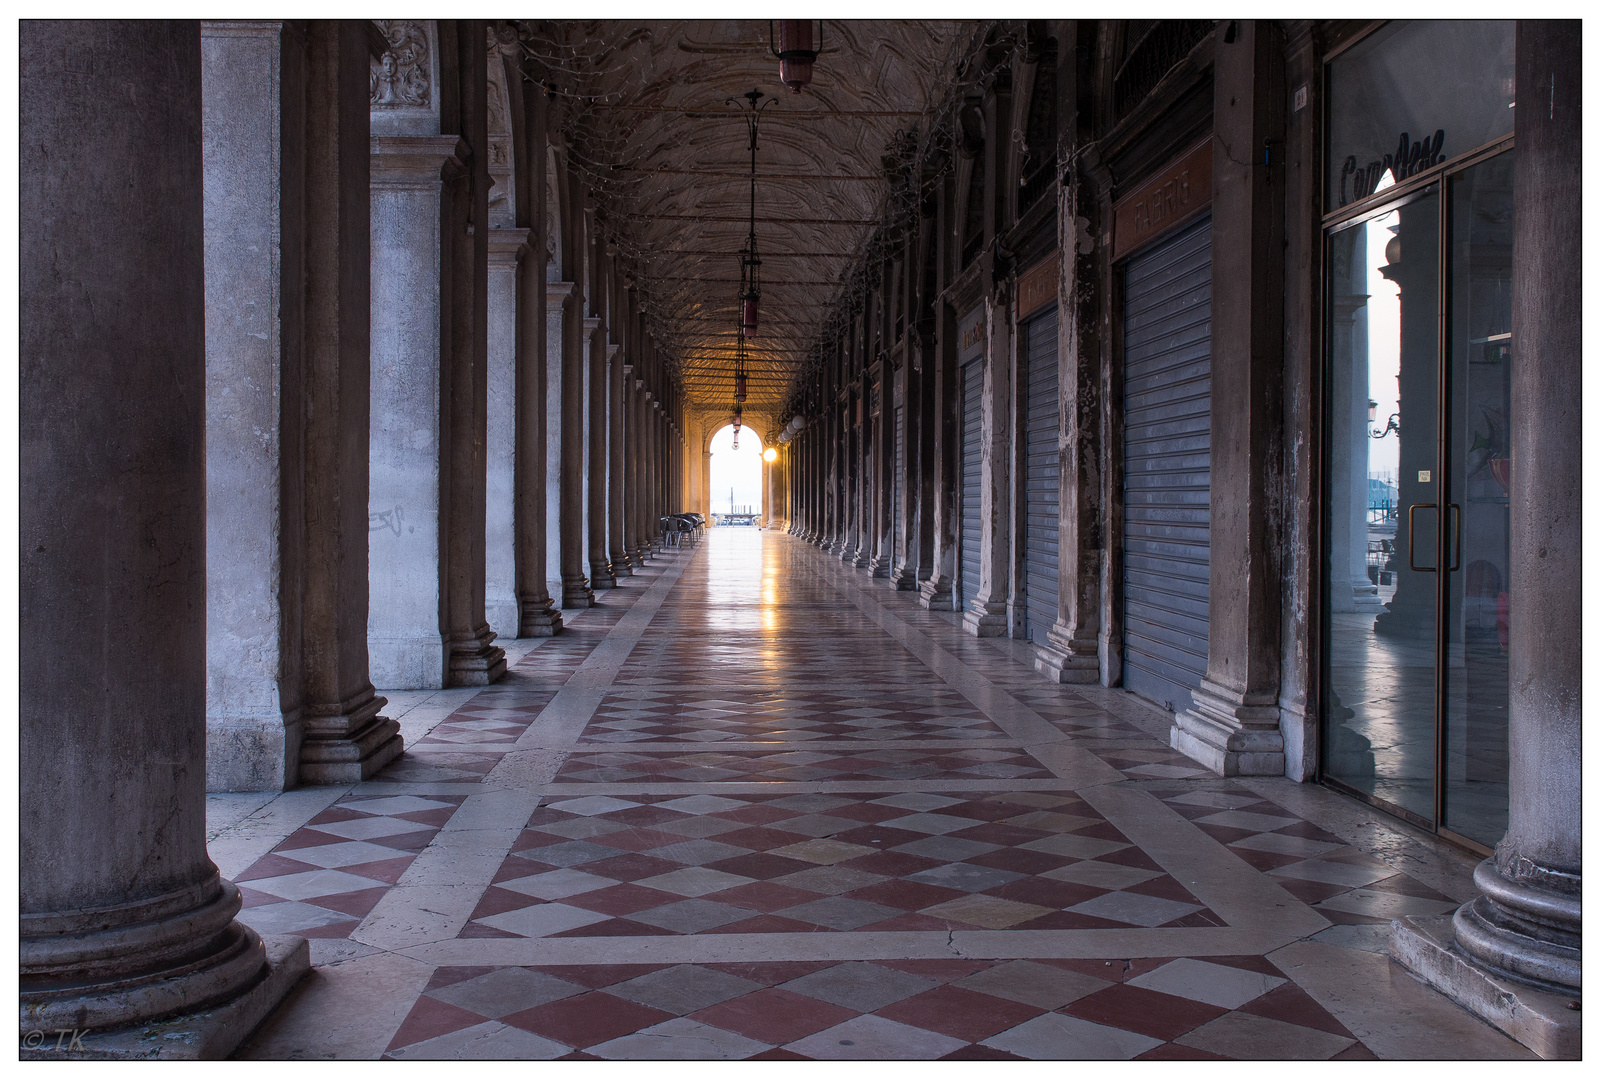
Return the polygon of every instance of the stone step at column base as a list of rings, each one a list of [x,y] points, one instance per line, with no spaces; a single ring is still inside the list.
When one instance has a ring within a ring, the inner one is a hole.
[[[359,782],[371,778],[404,753],[404,746],[397,721],[377,715],[366,727],[348,736],[329,738],[307,738],[302,742],[299,772],[300,783],[309,785]]]
[[[1462,1007],[1548,1060],[1579,1060],[1582,1048],[1581,1011],[1569,1005],[1579,1003],[1577,996],[1544,990],[1501,976],[1473,963],[1456,945],[1452,912],[1436,916],[1402,918],[1391,923],[1389,955],[1412,974]]]
[[[260,1026],[310,969],[309,948],[306,938],[287,935],[266,935],[261,938],[267,958],[262,978],[238,996],[211,1008],[121,1030],[102,1032],[41,1032],[37,1044],[30,1046],[30,1032],[23,1024],[21,1058],[29,1060],[221,1060],[227,1058]]]

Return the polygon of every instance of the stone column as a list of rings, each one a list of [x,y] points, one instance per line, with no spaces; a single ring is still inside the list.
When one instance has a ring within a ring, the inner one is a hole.
[[[627,533],[630,557],[636,566],[644,566],[650,555],[649,534],[644,512],[645,444],[644,415],[644,381],[638,377],[643,365],[636,365],[634,371],[625,377],[627,391],[627,432],[626,441],[628,474],[625,483],[628,517]]]
[[[1581,198],[1580,29],[1577,21],[1521,21],[1517,23],[1516,95],[1528,103],[1547,98],[1546,116],[1531,108],[1518,116],[1517,209],[1514,226],[1510,639],[1510,816],[1508,832],[1474,877],[1485,894],[1456,916],[1458,942],[1484,964],[1578,992],[1580,976],[1582,604],[1575,583],[1581,579],[1581,446],[1581,327],[1573,315],[1581,306],[1582,248],[1572,215]]]
[[[439,688],[445,684],[445,642],[441,627],[441,303],[441,222],[444,172],[458,170],[466,148],[456,135],[373,137],[371,224],[372,349],[370,515],[370,598],[368,636],[373,677],[380,686],[395,688]]]
[[[1582,697],[1581,490],[1583,424],[1581,394],[1582,235],[1575,218],[1582,201],[1581,34],[1578,21],[1518,21],[1516,35],[1516,99],[1536,106],[1518,109],[1515,187],[1517,201],[1513,244],[1511,544],[1509,666],[1510,817],[1506,835],[1473,875],[1481,894],[1446,919],[1405,918],[1392,931],[1391,954],[1441,991],[1546,1057],[1577,1058],[1581,1052],[1581,805]]]
[[[1214,86],[1211,389],[1212,396],[1209,639],[1207,673],[1189,708],[1175,716],[1170,745],[1222,775],[1284,775],[1284,740],[1279,728],[1281,428],[1283,335],[1283,154],[1269,166],[1258,151],[1265,143],[1282,146],[1284,126],[1283,53],[1279,29],[1268,21],[1239,21],[1235,42],[1218,44]]]
[[[1063,182],[1058,199],[1058,248],[1062,262],[1058,284],[1058,383],[1060,390],[1061,460],[1059,493],[1058,570],[1058,611],[1056,621],[1036,648],[1035,669],[1058,683],[1096,683],[1100,677],[1100,582],[1102,553],[1100,503],[1099,361],[1100,357],[1098,261],[1091,230],[1096,200],[1075,172]],[[1063,160],[1071,160],[1072,141]]]
[[[907,358],[904,363],[904,388],[901,407],[903,428],[899,468],[903,475],[896,516],[897,523],[896,534],[892,542],[897,565],[891,582],[897,590],[913,591],[920,583],[920,571],[923,555],[920,544],[921,526],[923,398],[923,359],[913,319],[907,330]]]
[[[225,1057],[309,967],[304,939],[273,939],[268,950],[254,931],[233,920],[241,899],[207,856],[205,810],[206,697],[205,334],[201,34],[195,21],[22,21],[19,33],[19,660],[19,945],[21,1034],[48,1032],[41,1055],[56,1057],[57,1030],[103,1032],[168,1017],[174,1040],[139,1046],[139,1033],[85,1037],[84,1054]]]
[[[586,430],[588,457],[588,482],[586,503],[587,531],[587,553],[591,587],[595,589],[612,588],[616,583],[609,557],[608,543],[609,521],[609,413],[610,359],[616,348],[608,342],[608,332],[601,318],[585,319],[587,335],[588,412]]]
[[[548,348],[550,312],[554,309],[559,328],[560,296],[552,301],[546,275],[547,251],[524,246],[518,276],[516,410],[514,422],[515,455],[514,504],[516,593],[519,610],[517,637],[553,636],[563,629],[562,618],[550,592],[550,554],[556,546],[550,539],[557,535],[550,518],[556,485],[551,482],[549,472],[550,449]]]
[[[298,782],[302,718],[301,596],[304,586],[303,436],[300,417],[302,306],[298,230],[287,245],[282,231],[303,220],[302,112],[303,40],[280,22],[207,22],[201,27],[205,181],[207,620],[206,785],[208,791],[284,791]]]
[[[594,596],[584,572],[584,526],[586,469],[585,392],[586,329],[581,307],[584,299],[575,287],[562,308],[561,449],[558,472],[560,499],[560,563],[563,609],[592,607]]]
[[[584,554],[589,564],[589,588],[594,589],[612,589],[616,582],[612,575],[612,561],[607,551],[607,459],[608,441],[607,422],[608,356],[612,351],[603,322],[598,317],[584,319],[584,377],[588,409],[584,426],[584,463],[589,477],[584,490]]]
[[[546,287],[546,426],[546,499],[544,505],[546,545],[546,583],[554,603],[560,608],[566,607],[563,571],[563,505],[564,389],[565,321],[575,286],[572,282],[547,282]]]
[[[518,446],[517,414],[520,383],[518,340],[519,264],[527,250],[528,229],[496,228],[489,229],[488,260],[488,384],[486,434],[486,492],[485,617],[497,637],[519,637],[520,611],[517,582],[516,489]]]
[[[891,527],[895,469],[894,452],[895,371],[891,358],[886,354],[881,361],[876,398],[878,410],[871,438],[873,457],[870,480],[872,486],[869,518],[872,522],[870,556],[867,566],[870,576],[877,578],[887,578],[892,574],[895,538]]]
[[[448,417],[441,474],[447,485],[442,498],[444,623],[447,651],[447,686],[486,685],[499,679],[506,669],[504,651],[493,645],[494,635],[485,618],[485,498],[486,494],[488,193],[491,181],[488,168],[486,27],[478,20],[460,20],[454,25],[458,76],[459,129],[471,150],[465,167],[447,180],[445,279],[448,329],[444,387]]]
[[[386,700],[374,694],[367,641],[369,610],[369,437],[371,422],[370,156],[367,34],[360,21],[313,22],[307,36],[307,131],[304,266],[304,394],[306,561],[303,634],[306,680],[300,779],[304,783],[350,783],[371,777],[402,752],[397,723],[378,714]]]
[[[625,425],[626,401],[624,388],[633,366],[625,364],[619,347],[613,345],[608,363],[608,512],[608,554],[614,577],[632,576],[633,570],[627,547],[627,534],[625,528],[625,485],[627,481],[627,459],[625,449]]]
[[[1011,563],[1010,512],[1012,402],[1010,372],[1012,341],[1009,314],[1010,298],[1003,293],[993,293],[983,299],[985,335],[982,416],[982,451],[980,577],[977,593],[962,618],[965,631],[978,637],[1005,636],[1008,629],[1007,606]]]
[[[841,521],[840,551],[843,561],[853,562],[861,546],[862,465],[862,444],[866,420],[858,420],[862,404],[860,380],[847,398],[847,410],[841,444],[842,458],[842,489],[846,498]]]

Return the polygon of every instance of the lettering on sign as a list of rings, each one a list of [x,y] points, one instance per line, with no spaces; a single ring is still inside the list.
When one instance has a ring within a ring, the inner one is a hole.
[[[984,335],[983,309],[979,308],[960,323],[960,343],[958,353],[959,361],[964,362],[979,354],[982,350]]]
[[[1119,259],[1148,241],[1197,216],[1209,206],[1212,192],[1212,147],[1208,137],[1137,190],[1121,199],[1114,206],[1114,259]]]
[[[1058,288],[1060,263],[1057,252],[1053,253],[1020,277],[1018,285],[1017,319],[1026,318],[1041,308],[1056,301]]]
[[[1396,151],[1360,167],[1354,154],[1346,158],[1340,174],[1340,206],[1345,206],[1350,201],[1362,199],[1375,192],[1384,176],[1389,173],[1395,182],[1399,182],[1444,160],[1443,145],[1445,133],[1439,128],[1434,134],[1419,141],[1410,141],[1409,132],[1400,132]],[[1347,197],[1347,182],[1350,178],[1350,198]]]

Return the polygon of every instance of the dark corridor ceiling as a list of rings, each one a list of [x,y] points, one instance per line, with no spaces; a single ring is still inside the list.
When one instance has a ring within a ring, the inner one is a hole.
[[[958,22],[828,21],[811,86],[797,96],[782,86],[768,43],[769,23],[755,20],[641,23],[618,21],[528,22],[524,47],[548,72],[564,107],[564,132],[618,250],[634,269],[647,324],[677,365],[690,405],[731,404],[741,249],[748,231],[749,155],[743,93],[755,87],[778,100],[763,112],[757,157],[756,226],[762,265],[761,329],[749,342],[750,408],[777,408],[803,365],[883,213],[889,188],[883,157],[902,131],[928,132],[928,112],[938,104],[979,24]]]

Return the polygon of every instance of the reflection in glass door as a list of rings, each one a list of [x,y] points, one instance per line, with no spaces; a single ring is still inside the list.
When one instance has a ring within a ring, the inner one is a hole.
[[[1429,188],[1402,204],[1329,236],[1332,443],[1328,460],[1327,716],[1324,773],[1432,825],[1436,747],[1435,574],[1437,415],[1438,409],[1439,189]]]
[[[1499,840],[1507,821],[1509,543],[1511,307],[1512,151],[1506,151],[1447,176],[1435,183],[1331,231],[1327,239],[1329,321],[1329,431],[1326,479],[1324,776],[1417,822],[1487,849]]]
[[[1508,807],[1508,719],[1509,511],[1511,411],[1511,315],[1513,152],[1508,152],[1472,167],[1451,179],[1449,270],[1449,361],[1450,412],[1446,467],[1453,523],[1459,530],[1449,540],[1445,633],[1443,827],[1491,848],[1506,830]]]

